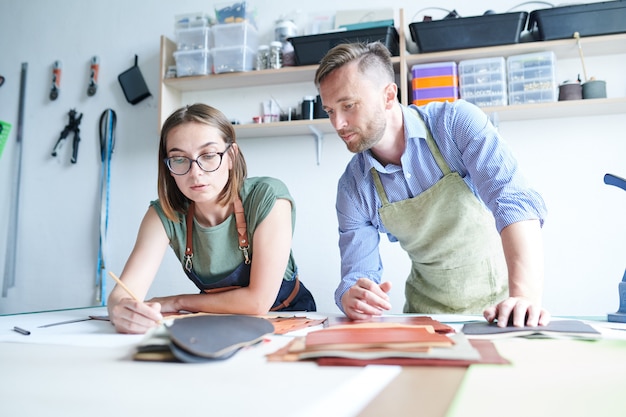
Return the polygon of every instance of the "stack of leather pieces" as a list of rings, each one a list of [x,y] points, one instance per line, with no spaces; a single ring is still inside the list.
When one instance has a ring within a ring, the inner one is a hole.
[[[426,316],[392,316],[376,318],[368,321],[352,321],[346,318],[329,318],[328,326],[321,330],[311,331],[305,336],[295,338],[283,348],[267,356],[269,361],[288,361],[315,360],[320,366],[363,366],[371,364],[381,364],[411,366],[468,366],[475,363],[500,363],[505,364],[509,362],[500,356],[491,342],[486,340],[468,340],[463,333],[456,333],[452,327]]]

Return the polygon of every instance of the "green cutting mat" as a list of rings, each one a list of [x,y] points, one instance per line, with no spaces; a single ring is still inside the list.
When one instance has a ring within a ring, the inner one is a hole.
[[[0,121],[0,157],[2,156],[3,150],[8,138],[11,128],[11,124],[8,123],[3,121]]]

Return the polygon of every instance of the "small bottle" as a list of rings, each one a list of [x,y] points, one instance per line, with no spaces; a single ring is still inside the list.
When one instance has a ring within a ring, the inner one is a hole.
[[[257,51],[256,70],[261,70],[268,69],[269,67],[269,46],[267,45],[260,45]]]
[[[278,41],[274,41],[270,43],[269,60],[269,68],[277,69],[282,67],[282,43]]]
[[[311,96],[305,96],[303,97],[302,106],[302,119],[307,120],[312,120],[314,119],[314,115],[315,97]]]

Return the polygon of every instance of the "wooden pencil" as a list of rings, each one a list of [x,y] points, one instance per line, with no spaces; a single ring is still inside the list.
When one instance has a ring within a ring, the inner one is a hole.
[[[109,271],[109,274],[116,282],[119,285],[135,300],[139,302],[143,301],[140,299],[125,285],[113,272]]]

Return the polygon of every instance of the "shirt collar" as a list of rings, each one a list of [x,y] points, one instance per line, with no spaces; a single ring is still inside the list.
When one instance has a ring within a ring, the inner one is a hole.
[[[404,135],[407,143],[416,141],[427,136],[426,132],[422,123],[418,120],[414,110],[418,107],[414,105],[406,106],[399,104],[403,114]],[[366,150],[360,154],[363,161],[364,174],[369,171],[373,166],[378,172],[385,173],[390,173],[398,171],[400,167],[394,165],[384,166],[374,158],[370,150]]]

